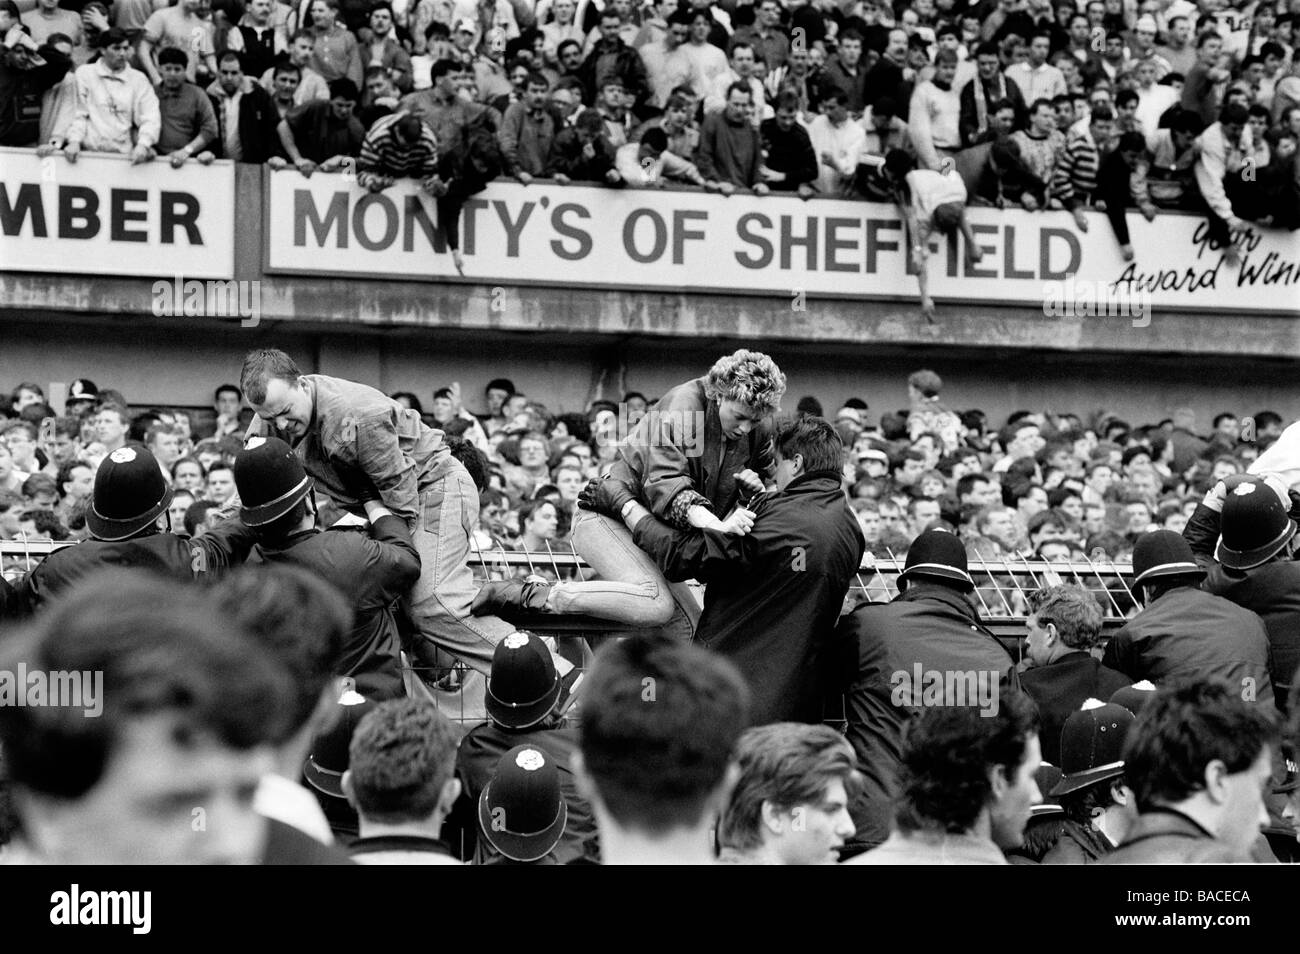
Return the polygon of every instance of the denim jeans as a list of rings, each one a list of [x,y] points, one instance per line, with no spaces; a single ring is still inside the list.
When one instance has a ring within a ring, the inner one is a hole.
[[[559,613],[581,613],[639,628],[659,628],[675,638],[687,641],[693,637],[701,612],[700,606],[686,583],[669,583],[652,559],[635,544],[631,534],[621,521],[580,509],[574,517],[571,538],[575,549],[602,579],[589,582],[560,582],[554,588],[551,607]]]
[[[411,539],[422,561],[420,576],[409,594],[407,610],[420,637],[411,648],[411,661],[416,668],[440,673],[458,661],[473,670],[463,678],[461,690],[453,692],[425,687],[428,694],[450,718],[468,720],[485,718],[482,699],[496,646],[517,628],[495,616],[473,616],[470,607],[480,587],[468,565],[471,534],[478,517],[479,505],[478,490],[462,464],[448,455],[424,481],[419,497],[420,517]],[[566,674],[573,664],[552,653],[558,672]]]
[[[515,631],[515,627],[494,616],[474,617],[469,609],[479,587],[467,562],[470,552],[470,536],[478,514],[478,490],[462,464],[448,455],[434,470],[433,479],[424,481],[419,498],[420,519],[412,530],[412,541],[422,561],[421,573],[409,596],[408,611],[424,642],[414,647],[416,662],[428,665],[449,665],[446,656],[431,651],[433,646],[484,675],[489,672],[496,645]]]

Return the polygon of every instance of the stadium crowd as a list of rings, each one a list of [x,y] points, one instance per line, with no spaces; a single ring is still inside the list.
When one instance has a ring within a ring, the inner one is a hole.
[[[171,7],[153,0],[3,0],[0,15],[0,143],[76,159],[83,150],[130,155],[131,161],[210,162],[215,158],[354,175],[361,186],[378,192],[411,177],[435,198],[459,269],[458,210],[493,178],[594,182],[616,187],[698,186],[723,193],[846,196],[896,202],[907,214],[915,258],[924,259],[929,231],[954,232],[966,204],[1069,210],[1086,230],[1085,207],[1106,211],[1125,259],[1134,258],[1125,210],[1183,209],[1207,215],[1212,241],[1232,259],[1250,227],[1300,228],[1300,58],[1293,56],[1296,2],[1201,0],[913,0],[785,0],[635,3],[630,0],[342,0],[178,0]]]
[[[435,389],[427,413],[419,397],[301,371],[283,351],[251,351],[237,380],[217,387],[211,409],[132,408],[122,393],[76,379],[58,416],[38,383],[21,383],[3,404],[0,529],[8,542],[75,537],[77,545],[8,567],[0,588],[0,862],[529,863],[1100,863],[1293,862],[1300,854],[1298,563],[1300,429],[1273,413],[1219,415],[1205,433],[1188,410],[1151,424],[1025,410],[994,429],[979,410],[951,411],[932,370],[907,378],[907,407],[877,414],[855,397],[829,415],[811,396],[782,413],[785,377],[767,355],[742,349],[654,399],[636,393],[556,415],[502,377],[486,384],[480,414],[464,407],[459,383]],[[972,565],[1022,554],[1044,562],[1077,560],[1091,550],[1132,565],[1133,609],[1105,639],[1101,606],[1089,591],[1044,579],[1029,601],[1024,645],[1014,652],[987,630],[973,601]],[[471,579],[472,551],[558,552],[572,546],[596,577]],[[894,600],[845,600],[865,553],[906,555]],[[545,617],[579,612],[611,622],[585,639],[546,637]],[[65,697],[74,673],[103,680],[97,699]],[[705,583],[702,605],[680,587],[687,579]]]
[[[1137,537],[1155,528],[1182,532],[1200,500],[1219,481],[1244,472],[1281,435],[1285,421],[1269,409],[1248,415],[1226,410],[1199,424],[1190,408],[1162,421],[1130,422],[1115,414],[1020,410],[995,423],[980,409],[953,410],[942,400],[942,379],[925,369],[910,376],[891,409],[874,412],[863,397],[849,397],[831,412],[813,395],[798,400],[796,414],[830,420],[844,446],[843,483],[870,553],[903,558],[921,532],[940,525],[959,533],[971,560],[995,563],[1023,556],[1062,563],[1102,558],[1128,564]],[[39,384],[22,383],[0,404],[0,540],[86,539],[85,508],[100,461],[130,440],[148,446],[174,493],[170,516],[172,532],[190,537],[206,530],[206,515],[235,492],[232,467],[253,414],[237,384],[217,387],[211,408],[129,408],[122,394],[81,378],[74,382],[62,417],[46,403]],[[460,452],[481,490],[473,541],[476,550],[571,553],[570,534],[581,488],[592,478],[608,472],[623,440],[658,400],[632,391],[617,400],[593,400],[582,411],[555,411],[527,395],[511,378],[488,381],[477,414],[465,407],[458,382],[432,390],[428,405],[409,391],[390,395],[429,425],[480,453]],[[21,559],[10,556],[4,573],[11,578],[25,571]],[[890,407],[890,397],[869,395],[878,406]]]

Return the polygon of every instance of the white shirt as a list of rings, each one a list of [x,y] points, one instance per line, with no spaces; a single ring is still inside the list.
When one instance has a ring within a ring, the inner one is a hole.
[[[111,72],[102,59],[76,69],[77,111],[67,133],[69,143],[77,143],[87,150],[128,154],[133,149],[132,132],[136,131],[136,144],[151,147],[157,142],[161,126],[160,110],[156,93],[145,74],[129,66],[116,73]]]
[[[814,184],[823,195],[838,195],[847,179],[854,174],[867,136],[861,125],[849,117],[840,126],[835,126],[825,114],[819,114],[812,121],[805,124],[818,162],[818,177]],[[835,163],[834,170],[822,162],[822,152],[829,152]]]
[[[913,206],[920,224],[924,226],[931,223],[935,209],[940,205],[955,202],[965,205],[968,195],[964,181],[955,169],[949,170],[946,174],[934,170],[917,169],[907,174],[906,179],[911,193]]]

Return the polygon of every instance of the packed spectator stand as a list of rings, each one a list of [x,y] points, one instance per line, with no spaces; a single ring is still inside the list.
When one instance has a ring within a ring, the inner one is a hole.
[[[1282,4],[1206,2],[980,3],[764,3],[753,4],[511,3],[277,3],[86,4],[76,8],[0,4],[3,37],[0,143],[74,159],[83,150],[130,155],[131,161],[208,162],[215,158],[353,175],[363,188],[381,192],[399,178],[415,178],[438,203],[439,220],[454,237],[460,205],[493,178],[601,183],[613,188],[700,187],[728,195],[776,192],[895,201],[908,217],[917,258],[931,229],[954,232],[963,205],[1070,210],[1086,231],[1085,207],[1105,210],[1125,259],[1134,258],[1124,211],[1180,210],[1208,217],[1211,239],[1233,260],[1249,228],[1295,229],[1300,223],[1300,67],[1293,56],[1293,12]]]

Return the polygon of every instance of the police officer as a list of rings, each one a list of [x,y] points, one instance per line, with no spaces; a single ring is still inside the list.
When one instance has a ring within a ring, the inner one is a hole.
[[[897,691],[918,672],[946,674],[996,674],[999,684],[1019,689],[1012,655],[980,621],[970,596],[975,586],[968,572],[966,549],[954,534],[937,528],[922,533],[911,546],[898,581],[900,595],[888,604],[862,603],[839,623],[840,649],[849,655],[844,664],[852,676],[846,698],[847,734],[856,751],[864,781],[863,791],[850,807],[857,829],[854,846],[874,846],[889,837],[904,728],[918,710],[909,702],[915,694]]]
[[[277,438],[253,437],[235,460],[234,475],[241,502],[240,519],[256,535],[257,543],[249,562],[300,566],[337,587],[355,611],[354,626],[345,639],[344,651],[335,664],[335,674],[352,678],[360,695],[375,701],[403,696],[399,640],[392,604],[411,587],[420,574],[420,558],[412,544],[405,523],[382,504],[373,488],[356,488],[371,524],[371,537],[345,530],[322,532],[317,525],[311,485],[300,460],[287,443]],[[357,471],[357,484],[367,483]]]
[[[1269,642],[1264,624],[1258,615],[1224,598],[1198,588],[1206,573],[1196,562],[1188,542],[1174,531],[1158,530],[1142,535],[1133,549],[1134,592],[1144,608],[1108,641],[1102,663],[1134,680],[1149,679],[1160,687],[1178,677],[1224,680],[1246,700],[1271,709],[1275,699],[1269,673]]]
[[[1262,475],[1240,475],[1218,483],[1197,508],[1183,533],[1208,575],[1203,588],[1255,613],[1264,621],[1271,649],[1270,675],[1278,708],[1285,710],[1287,696],[1300,664],[1300,563],[1295,562],[1296,524],[1288,513],[1292,501],[1281,479],[1267,479]]]
[[[559,863],[595,863],[599,857],[595,818],[590,805],[578,790],[571,766],[572,756],[578,747],[577,731],[564,725],[558,713],[563,687],[547,645],[535,634],[520,632],[507,637],[496,647],[486,694],[486,709],[491,720],[468,731],[457,752],[457,774],[462,783],[462,798],[449,817],[446,826],[462,828],[467,856],[473,849],[471,843],[477,833],[472,816],[502,757],[515,747],[525,745],[544,750],[555,764],[570,819],[554,850]],[[479,840],[476,855],[481,861],[493,853]],[[445,827],[445,836],[455,844]]]
[[[93,496],[85,517],[91,540],[52,553],[25,579],[18,591],[18,604],[31,613],[77,580],[97,570],[111,567],[146,570],[180,581],[193,580],[244,562],[254,542],[253,534],[237,520],[226,520],[198,538],[184,538],[159,530],[158,519],[166,514],[173,495],[154,456],[142,445],[128,444],[110,454],[100,465],[95,478]]]

